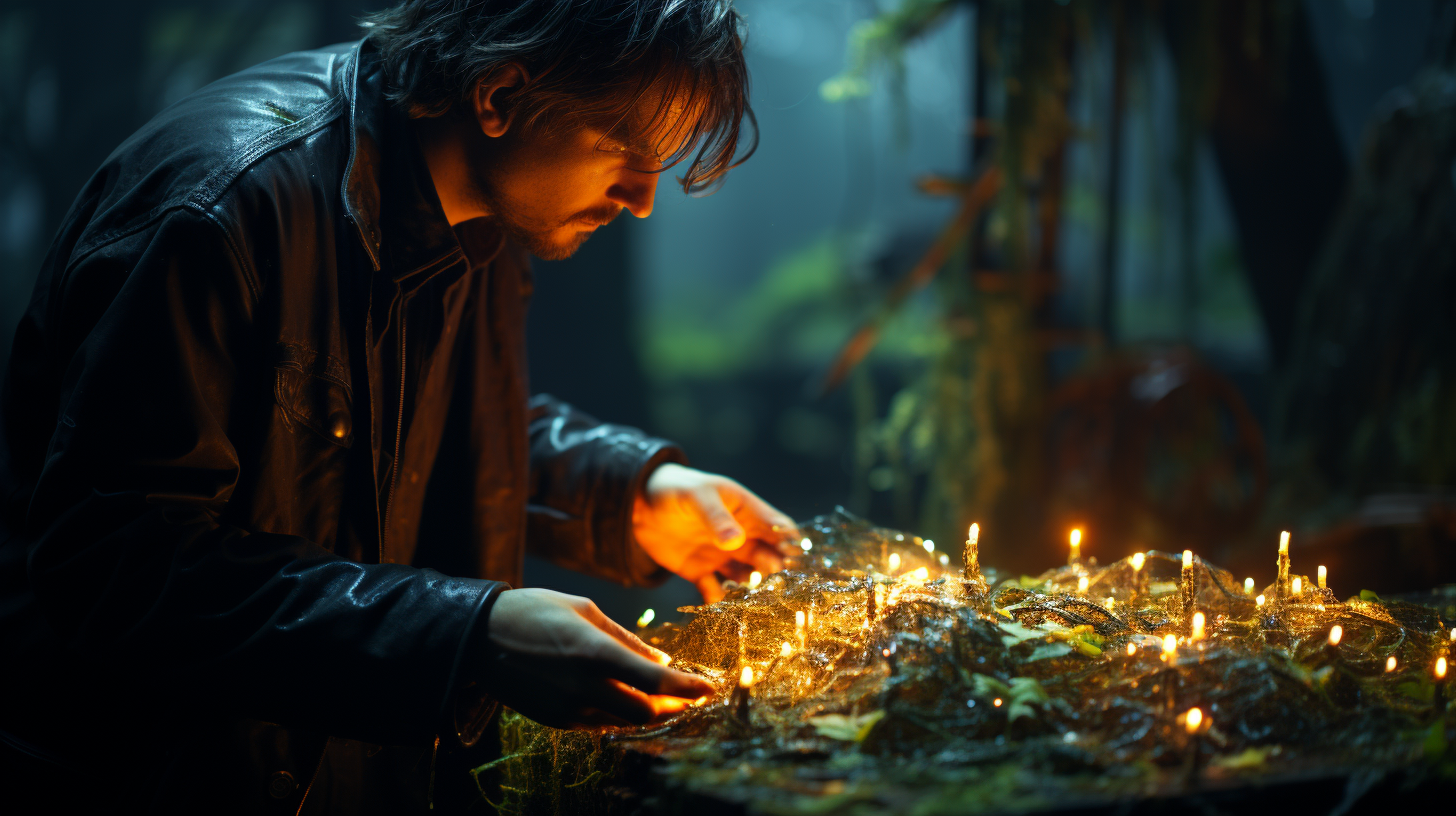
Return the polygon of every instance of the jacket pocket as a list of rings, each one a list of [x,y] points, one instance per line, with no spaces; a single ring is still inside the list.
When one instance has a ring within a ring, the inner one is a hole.
[[[352,444],[353,434],[351,389],[344,364],[328,355],[319,354],[301,344],[283,343],[279,345],[280,358],[275,367],[275,399],[282,412],[285,424],[293,430],[296,425],[306,428],[338,446],[347,448]]]

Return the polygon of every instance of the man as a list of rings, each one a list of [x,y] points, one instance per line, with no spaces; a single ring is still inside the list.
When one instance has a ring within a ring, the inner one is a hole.
[[[0,416],[0,645],[7,658],[0,704],[0,743],[10,796],[37,792],[51,810],[188,812],[415,812],[464,773],[434,783],[445,757],[480,740],[497,700],[551,726],[645,723],[714,690],[603,616],[588,600],[519,586],[523,548],[625,583],[653,583],[671,570],[696,582],[710,601],[722,593],[717,577],[778,568],[791,521],[733,481],[687,468],[676,447],[542,396],[527,399],[522,326],[531,283],[526,252],[561,259],[622,210],[647,217],[660,173],[680,162],[686,191],[708,190],[735,164],[748,91],[737,15],[724,0],[412,0],[370,17],[365,41],[282,57],[216,83],[164,111],[116,150],[81,193],[56,238],[14,343]]]

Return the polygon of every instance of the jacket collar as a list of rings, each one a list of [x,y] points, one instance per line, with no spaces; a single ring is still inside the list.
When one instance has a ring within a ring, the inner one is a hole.
[[[504,235],[486,219],[477,219],[452,229],[444,214],[426,164],[409,125],[407,116],[384,97],[383,73],[374,47],[365,39],[355,46],[349,66],[344,72],[350,119],[350,151],[343,189],[344,204],[376,271],[384,270],[398,283],[428,270],[432,273],[464,258],[472,268],[491,262],[504,243]]]

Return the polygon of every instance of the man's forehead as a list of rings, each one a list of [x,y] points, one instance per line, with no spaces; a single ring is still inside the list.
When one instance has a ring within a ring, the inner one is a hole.
[[[650,152],[662,157],[672,156],[684,148],[684,142],[695,133],[697,120],[704,115],[705,102],[695,97],[690,89],[679,87],[668,89],[654,87],[639,96],[621,121],[622,134],[636,147],[650,148]]]

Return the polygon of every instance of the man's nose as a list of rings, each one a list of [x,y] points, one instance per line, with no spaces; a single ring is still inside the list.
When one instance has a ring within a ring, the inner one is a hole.
[[[630,171],[627,175],[609,188],[606,195],[608,199],[625,207],[637,218],[646,218],[652,213],[659,174],[636,171]]]

